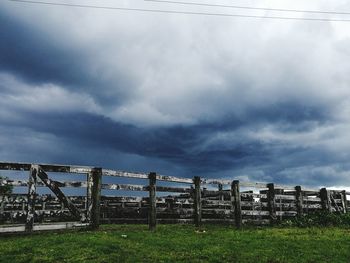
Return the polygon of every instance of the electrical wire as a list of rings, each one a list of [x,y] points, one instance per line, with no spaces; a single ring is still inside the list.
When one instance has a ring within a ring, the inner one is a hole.
[[[346,15],[350,15],[350,12],[327,11],[317,10],[304,10],[292,9],[272,8],[258,7],[244,6],[234,5],[212,4],[205,3],[189,2],[178,1],[166,0],[143,0],[146,2],[168,3],[174,4],[189,5],[195,6],[216,7],[228,8],[239,9],[258,10],[269,11],[290,12],[306,13],[327,14]]]
[[[330,22],[350,22],[350,19],[339,19],[317,18],[294,17],[272,16],[266,16],[250,15],[238,14],[216,13],[199,12],[183,11],[170,10],[154,9],[132,8],[121,7],[103,6],[92,5],[74,4],[62,3],[41,1],[29,0],[7,0],[11,2],[34,4],[46,5],[57,6],[61,6],[83,8],[101,9],[108,10],[114,10],[133,11],[142,12],[159,13],[180,14],[191,15],[214,16],[227,17],[250,18],[275,19],[282,20],[300,20],[309,21]]]

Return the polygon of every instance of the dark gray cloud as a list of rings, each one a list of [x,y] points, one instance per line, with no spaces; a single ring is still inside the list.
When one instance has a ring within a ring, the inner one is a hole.
[[[0,48],[2,51],[0,54],[0,70],[7,71],[19,76],[30,82],[37,83],[41,83],[54,82],[60,84],[82,86],[80,85],[88,86],[92,84],[96,84],[96,79],[90,78],[88,72],[85,73],[86,68],[80,67],[87,63],[86,54],[80,50],[65,49],[59,43],[55,43],[42,32],[38,30],[33,30],[31,25],[19,22],[11,15],[1,12],[0,21],[0,29],[2,33],[2,40],[0,43]]]
[[[0,131],[0,159],[20,161],[87,164],[120,169],[152,171],[181,176],[234,177],[249,180],[311,185],[349,185],[348,168],[350,142],[348,134],[350,109],[348,84],[350,80],[349,49],[350,40],[347,29],[341,24],[293,22],[284,23],[235,20],[223,20],[219,18],[181,18],[143,15],[136,20],[133,14],[119,15],[81,10],[53,9],[34,6],[17,6],[3,1],[0,5]]]
[[[113,103],[117,103],[121,100],[127,98],[129,94],[125,91],[125,87],[134,87],[133,79],[125,77],[123,72],[116,72],[112,80],[104,76],[104,69],[96,66],[95,62],[89,51],[69,42],[72,40],[65,38],[60,38],[60,32],[51,32],[58,35],[54,38],[49,37],[44,30],[36,29],[33,30],[33,25],[18,21],[15,17],[0,10],[0,30],[1,34],[0,49],[0,71],[12,74],[28,83],[35,85],[47,83],[53,83],[64,86],[70,90],[83,91],[93,95],[96,100],[101,101],[106,105]],[[113,86],[113,90],[103,88]]]

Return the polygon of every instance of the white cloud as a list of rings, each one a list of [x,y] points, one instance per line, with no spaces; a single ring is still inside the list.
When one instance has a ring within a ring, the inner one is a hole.
[[[72,92],[64,88],[54,84],[32,85],[24,83],[12,76],[7,74],[0,74],[0,81],[1,83],[0,88],[3,89],[2,95],[0,98],[0,106],[2,110],[1,112],[11,112],[10,116],[18,110],[33,112],[80,112],[98,113],[102,110],[94,101],[94,99],[88,94]],[[9,117],[6,113],[5,115]]]

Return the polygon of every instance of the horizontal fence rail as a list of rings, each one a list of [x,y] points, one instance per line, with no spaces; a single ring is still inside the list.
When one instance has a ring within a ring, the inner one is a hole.
[[[84,166],[0,162],[0,170],[28,172],[28,180],[18,180],[11,177],[11,173],[7,173],[5,177],[0,178],[0,233],[64,229],[69,228],[98,228],[100,223],[148,223],[150,231],[156,230],[156,223],[192,223],[199,227],[204,223],[224,223],[233,225],[239,228],[245,224],[273,224],[280,220],[291,218],[318,211],[325,211],[333,213],[347,213],[349,205],[347,198],[350,192],[325,189],[307,189],[300,186],[289,186],[270,183],[259,183],[201,178],[197,176],[193,178],[184,178],[162,175],[154,173],[135,173]],[[27,189],[27,193],[5,193],[2,189],[7,186]],[[66,189],[79,190],[83,189],[84,194],[77,194],[69,196],[65,194]],[[53,173],[62,173],[65,180],[55,180],[51,178]],[[74,174],[85,175],[84,180],[69,180],[75,178]],[[41,189],[49,189],[50,194],[39,194]],[[113,183],[108,183],[106,178],[114,179]]]

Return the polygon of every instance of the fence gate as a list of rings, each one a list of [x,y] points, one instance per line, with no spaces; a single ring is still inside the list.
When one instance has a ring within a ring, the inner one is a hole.
[[[3,187],[10,185],[14,187],[28,187],[28,194],[6,194],[0,190],[0,233],[13,232],[28,232],[42,230],[54,230],[70,228],[80,228],[84,227],[97,228],[99,224],[99,218],[100,198],[102,169],[79,166],[70,166],[39,164],[9,163],[0,163],[0,170],[25,171],[29,171],[29,176],[28,181],[16,180],[6,177],[0,178],[0,186]],[[60,182],[50,178],[49,173],[82,174],[86,174],[86,180],[82,181],[76,181]],[[67,196],[62,190],[63,187],[82,187],[86,188],[86,196]],[[50,189],[50,194],[42,195],[38,195],[38,187],[45,187]]]

